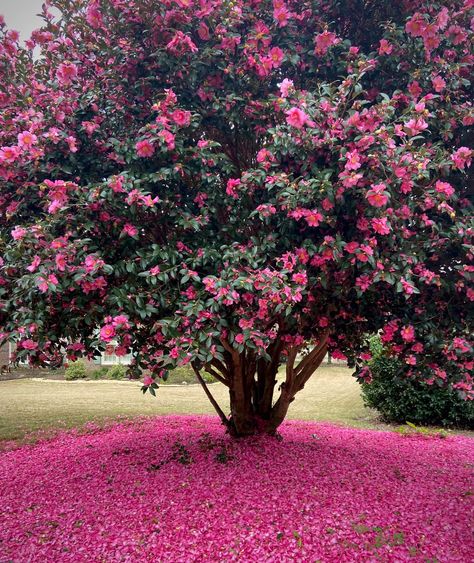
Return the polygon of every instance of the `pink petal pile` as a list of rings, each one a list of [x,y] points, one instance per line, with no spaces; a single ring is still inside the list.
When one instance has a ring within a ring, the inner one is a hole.
[[[282,428],[283,441],[266,437],[234,441],[226,437],[215,418],[192,416],[168,416],[115,424],[104,429],[91,428],[85,433],[65,432],[50,440],[0,453],[0,561],[83,562],[215,562],[219,561],[268,562],[395,562],[436,560],[445,563],[471,561],[474,554],[471,525],[474,520],[473,486],[474,442],[466,436],[447,437],[403,436],[395,433],[359,430],[318,423],[286,422]]]

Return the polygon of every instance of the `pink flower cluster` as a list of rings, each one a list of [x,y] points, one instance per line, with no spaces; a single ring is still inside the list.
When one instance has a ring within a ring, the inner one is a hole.
[[[308,422],[288,422],[282,427],[283,441],[265,437],[234,442],[225,437],[215,418],[170,416],[113,425],[104,431],[91,427],[86,434],[60,433],[54,440],[3,452],[0,456],[0,507],[0,556],[1,560],[56,562],[118,561],[139,562],[239,561],[258,562],[322,561],[330,563],[382,561],[415,563],[430,560],[452,563],[471,560],[474,547],[470,529],[474,514],[469,484],[474,458],[471,438],[457,436],[444,439],[351,429]]]

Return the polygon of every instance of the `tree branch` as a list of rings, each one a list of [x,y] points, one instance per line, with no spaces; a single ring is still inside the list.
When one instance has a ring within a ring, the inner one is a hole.
[[[207,363],[204,367],[205,371],[211,375],[220,382],[229,387],[229,382],[220,374],[215,370],[208,364]]]
[[[192,361],[191,365],[199,382],[203,388],[207,396],[217,413],[221,419],[222,423],[228,428],[230,428],[230,423],[226,416],[213,396],[209,390],[199,371],[196,367]]]
[[[322,339],[314,349],[304,357],[295,369],[296,375],[298,375],[318,357],[322,349],[327,349],[327,343],[329,335],[329,332],[325,332]]]

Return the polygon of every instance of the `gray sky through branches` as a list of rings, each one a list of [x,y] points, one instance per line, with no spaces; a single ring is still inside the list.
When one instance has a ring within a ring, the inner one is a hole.
[[[20,32],[22,41],[28,39],[32,31],[40,26],[42,20],[37,15],[41,10],[43,0],[0,0],[0,15],[3,15],[8,28],[15,30]]]

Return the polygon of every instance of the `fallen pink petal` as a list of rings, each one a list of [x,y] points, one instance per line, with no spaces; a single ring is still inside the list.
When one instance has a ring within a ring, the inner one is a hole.
[[[214,417],[168,416],[116,424],[105,429],[90,427],[88,433],[66,432],[51,440],[0,453],[0,477],[3,483],[0,494],[0,552],[2,561],[138,561],[182,562],[197,561],[300,561],[349,562],[360,561],[411,562],[440,561],[444,563],[469,561],[474,549],[471,533],[474,514],[471,485],[474,456],[471,439],[460,435],[443,438],[351,429],[323,423],[288,421],[281,427],[282,441],[267,437],[236,441],[225,437],[221,426]]]

